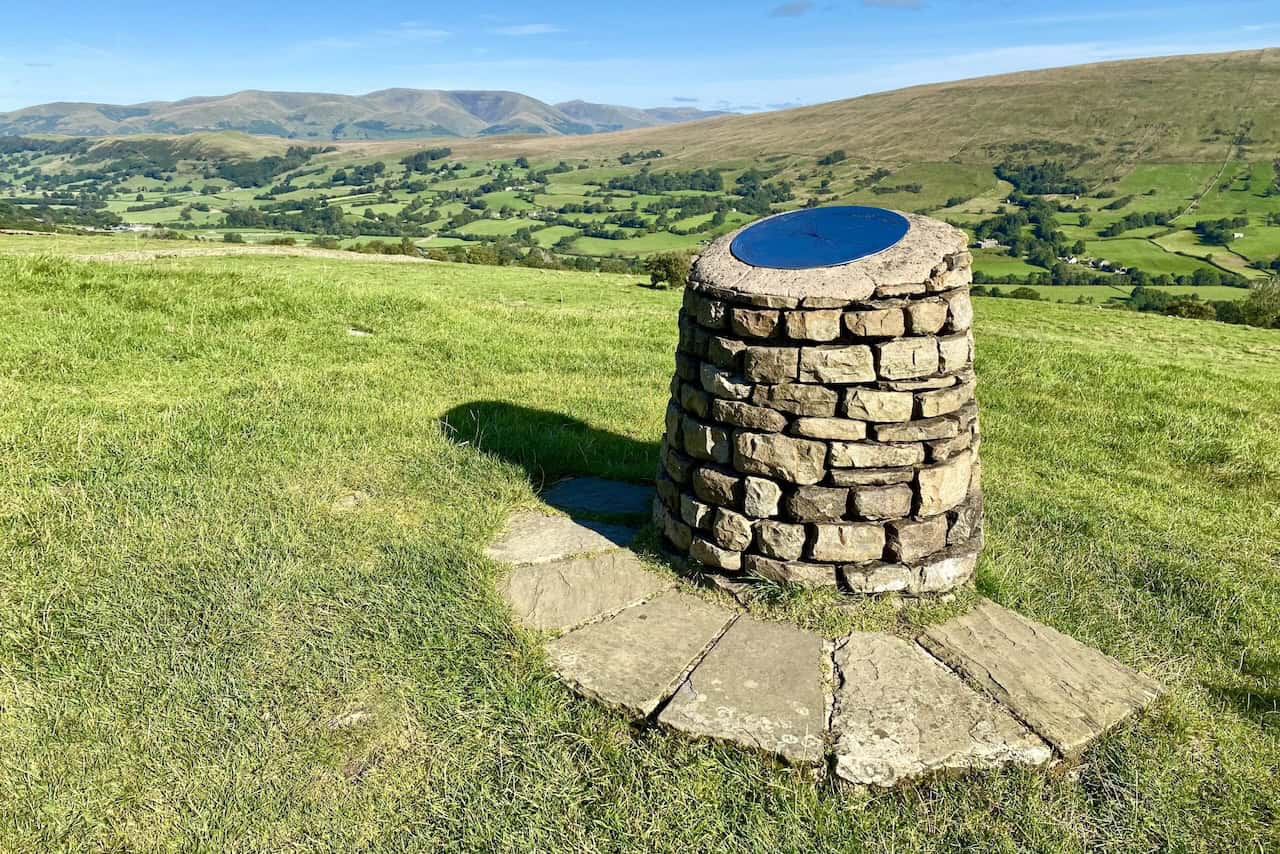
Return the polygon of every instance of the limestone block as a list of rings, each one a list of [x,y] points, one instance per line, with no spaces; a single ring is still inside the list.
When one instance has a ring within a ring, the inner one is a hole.
[[[700,379],[704,390],[718,398],[744,400],[751,396],[752,386],[741,378],[721,369],[710,363],[705,363],[701,366]]]
[[[687,413],[699,417],[706,418],[710,413],[711,399],[709,395],[692,385],[683,383],[680,390],[680,407]]]
[[[812,486],[802,486],[786,498],[785,504],[788,514],[794,519],[807,522],[822,521],[838,521],[846,516],[849,494],[849,489]]]
[[[827,447],[823,442],[784,436],[777,434],[744,433],[736,434],[734,442],[734,467],[739,471],[768,477],[796,484],[805,485],[817,483],[824,476]]]
[[[715,508],[711,505],[702,502],[688,495],[682,495],[680,499],[680,513],[682,521],[693,528],[706,530],[710,526]]]
[[[910,514],[914,497],[912,488],[904,484],[883,486],[866,486],[855,489],[852,494],[855,512],[861,518],[871,520],[896,519],[904,517]]]
[[[771,521],[756,522],[755,528],[757,549],[766,556],[786,561],[795,561],[802,557],[806,541],[806,531],[803,525]]]
[[[791,339],[805,341],[831,341],[840,337],[842,312],[838,310],[821,310],[819,311],[791,311],[786,313],[785,320],[786,334]]]
[[[744,489],[743,508],[747,515],[758,519],[771,517],[777,515],[782,495],[781,487],[773,481],[755,477],[746,477]]]
[[[743,367],[745,377],[752,382],[774,384],[794,381],[797,377],[798,360],[800,351],[796,348],[755,346],[745,347]]]
[[[878,560],[883,556],[886,541],[884,529],[878,525],[854,523],[820,524],[814,526],[815,535],[810,555],[814,560],[832,562],[860,562]]]
[[[954,419],[939,417],[892,424],[878,424],[873,427],[874,436],[878,441],[887,443],[918,442],[956,437],[959,431],[959,423]]]
[[[933,335],[940,331],[946,323],[948,316],[948,304],[940,299],[925,299],[911,302],[906,309],[906,314],[908,330],[912,335]]]
[[[949,316],[948,329],[953,332],[962,332],[971,328],[974,316],[969,291],[961,289],[949,292],[943,296],[949,307]]]
[[[816,439],[850,441],[857,441],[867,438],[867,422],[846,418],[809,418],[803,417],[796,420],[791,430],[797,435]]]
[[[965,451],[946,463],[920,469],[917,475],[919,502],[916,514],[923,517],[939,515],[955,507],[965,499],[969,490],[973,459],[971,451]]]
[[[832,468],[870,468],[875,469],[892,468],[917,465],[923,463],[925,458],[924,447],[918,443],[901,444],[855,443],[833,442],[830,446],[830,464]]]
[[[731,328],[737,334],[745,337],[756,338],[768,338],[776,332],[780,324],[780,313],[774,310],[733,308],[731,312]]]
[[[736,339],[717,336],[712,336],[708,341],[706,353],[706,359],[719,367],[732,372],[737,372],[741,363],[740,357],[746,348],[746,344]]]
[[[799,378],[803,382],[840,384],[870,382],[876,380],[876,371],[870,348],[864,345],[829,347],[805,347],[800,352]]]
[[[952,373],[962,370],[970,365],[973,353],[973,340],[970,332],[939,337],[940,369],[945,372]]]
[[[711,403],[711,417],[716,421],[750,430],[761,432],[780,432],[787,427],[787,418],[775,410],[738,401],[729,401],[716,398]]]
[[[835,390],[816,385],[797,384],[757,385],[752,395],[752,403],[795,415],[814,417],[832,417],[835,413],[839,395]]]
[[[916,395],[920,408],[920,415],[924,418],[930,418],[956,412],[973,400],[976,386],[971,382],[965,382],[948,388],[931,391],[921,392]]]
[[[939,367],[939,360],[937,340],[932,337],[899,339],[875,345],[879,375],[885,379],[894,380],[910,379],[928,376],[937,372]]]
[[[874,422],[901,422],[911,419],[914,407],[914,396],[909,392],[884,391],[862,388],[853,388],[846,391],[844,411],[851,418]]]
[[[723,507],[718,507],[715,512],[711,528],[712,536],[717,543],[727,549],[735,551],[743,551],[751,544],[753,537],[753,529],[751,520],[741,514]]]
[[[889,522],[887,526],[889,554],[896,560],[911,564],[915,564],[921,559],[944,550],[947,544],[948,520],[946,516],[937,516],[919,520],[906,520]]]
[[[906,592],[917,586],[917,570],[900,564],[878,563],[840,566],[840,576],[846,586],[854,593],[867,594],[878,594],[894,592]]]
[[[829,471],[829,481],[836,486],[883,486],[897,484],[909,484],[915,480],[915,469],[910,467],[902,468],[868,469],[833,469]]]
[[[740,482],[738,478],[709,467],[701,467],[691,472],[691,479],[695,495],[704,502],[718,506],[735,507],[736,497]]]
[[[758,577],[775,582],[806,587],[834,587],[838,581],[835,569],[830,564],[817,564],[798,561],[789,561],[777,560],[756,555],[744,555],[744,571]]]
[[[728,571],[740,571],[742,557],[741,552],[723,548],[711,542],[700,537],[694,537],[688,551],[691,558],[705,565]]]
[[[903,336],[906,330],[904,314],[900,308],[883,309],[847,312],[844,319],[846,327],[851,335],[858,338],[891,338]]]
[[[683,446],[686,453],[697,459],[722,463],[729,463],[731,456],[731,443],[729,431],[704,424],[690,419],[685,419],[683,423]]]

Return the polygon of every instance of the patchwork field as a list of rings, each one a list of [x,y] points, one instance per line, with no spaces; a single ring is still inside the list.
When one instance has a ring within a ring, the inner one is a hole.
[[[484,850],[1265,851],[1280,847],[1280,643],[1274,628],[1280,617],[1280,338],[1275,331],[1066,305],[976,299],[990,543],[979,570],[978,591],[1162,679],[1172,691],[1150,714],[1107,737],[1077,768],[1054,774],[975,774],[864,796],[805,779],[760,757],[628,722],[572,695],[551,676],[538,639],[514,627],[494,588],[498,567],[481,554],[508,514],[562,474],[590,474],[641,481],[652,477],[675,344],[678,294],[639,286],[639,277],[459,265],[261,257],[188,258],[114,265],[73,262],[54,254],[102,244],[92,238],[6,238],[0,259],[0,791],[0,850]],[[842,614],[854,623],[908,634],[922,614],[882,599]],[[823,597],[777,590],[763,616],[804,621],[831,610]]]

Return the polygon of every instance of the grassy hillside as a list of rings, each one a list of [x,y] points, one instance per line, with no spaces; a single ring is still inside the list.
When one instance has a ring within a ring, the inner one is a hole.
[[[642,110],[573,101],[565,110],[519,93],[506,91],[457,91],[393,88],[357,96],[336,94],[248,90],[223,96],[193,97],[178,101],[120,105],[54,102],[0,114],[0,135],[51,134],[97,136],[160,133],[187,133],[223,129],[309,141],[473,136],[512,133],[537,134],[578,134],[687,121],[712,115],[695,110]]]
[[[1072,774],[977,774],[863,798],[810,783],[754,755],[645,728],[575,698],[551,678],[538,641],[513,626],[492,586],[499,569],[480,553],[512,507],[533,501],[534,488],[565,473],[647,479],[654,468],[680,295],[636,287],[635,278],[444,265],[380,265],[307,259],[219,258],[112,266],[33,257],[0,259],[0,761],[0,850],[417,850],[1262,851],[1280,846],[1280,695],[1280,564],[1280,333],[1074,307],[977,300],[990,541],[979,572],[980,591],[1165,680],[1172,692],[1152,713],[1101,742]],[[911,614],[880,602],[865,612],[909,632]]]
[[[1128,60],[1017,73],[914,87],[783,111],[715,119],[688,126],[636,130],[592,139],[477,141],[464,150],[476,156],[500,156],[517,148],[546,153],[607,153],[622,148],[660,147],[679,160],[694,162],[795,155],[814,156],[842,147],[861,160],[902,164],[928,162],[994,163],[1012,154],[1029,153],[1076,161],[1097,177],[1109,176],[1116,168],[1140,162],[1222,161],[1237,139],[1243,138],[1250,153],[1260,159],[1280,156],[1280,47],[1266,50]]]

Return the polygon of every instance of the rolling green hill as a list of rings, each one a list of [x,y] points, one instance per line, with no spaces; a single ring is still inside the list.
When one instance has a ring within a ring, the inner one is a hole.
[[[0,114],[0,135],[49,134],[93,136],[150,133],[186,133],[215,130],[230,130],[304,140],[375,139],[448,136],[459,137],[505,134],[586,134],[624,128],[646,127],[719,115],[683,109],[637,109],[579,102],[553,106],[523,94],[505,91],[453,91],[394,88],[357,96],[317,93],[244,91],[225,96],[190,98],[174,102],[151,102],[129,105],[54,102]]]
[[[1280,48],[1261,50],[1129,60],[1024,72],[926,85],[781,111],[713,119],[693,125],[627,131],[606,137],[482,142],[466,150],[478,156],[496,155],[517,146],[527,152],[583,155],[659,147],[678,161],[700,162],[818,155],[840,147],[861,161],[904,164],[922,162],[996,163],[1010,156],[1048,157],[1066,161],[1099,178],[1139,162],[1221,162],[1238,139],[1252,157],[1280,157]]]

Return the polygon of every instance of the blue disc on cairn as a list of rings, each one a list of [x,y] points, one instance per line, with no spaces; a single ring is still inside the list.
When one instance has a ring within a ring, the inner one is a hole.
[[[731,242],[730,251],[738,260],[755,267],[796,270],[841,265],[877,254],[897,244],[911,228],[908,220],[898,213],[880,208],[863,206],[836,206],[798,210],[771,217],[745,229]]]

